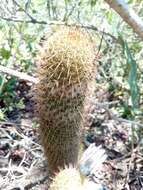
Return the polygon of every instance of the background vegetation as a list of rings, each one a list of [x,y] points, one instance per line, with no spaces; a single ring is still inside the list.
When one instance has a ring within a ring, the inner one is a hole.
[[[97,114],[94,115],[96,131],[93,135],[91,129],[87,132],[87,142],[92,142],[94,135],[94,140],[98,141],[95,137],[98,132],[98,125],[101,130],[106,130],[104,142],[111,141],[106,145],[109,149],[110,143],[115,155],[113,159],[122,156],[131,155],[130,161],[121,164],[129,166],[127,171],[126,178],[123,174],[123,179],[130,179],[133,175],[130,176],[131,171],[130,163],[133,163],[132,156],[133,150],[139,146],[140,152],[138,158],[143,154],[143,89],[143,42],[113,9],[110,9],[109,5],[103,0],[13,0],[0,0],[0,65],[18,71],[25,73],[31,76],[35,77],[36,69],[35,61],[37,50],[39,45],[44,39],[44,33],[50,33],[50,27],[61,25],[79,25],[90,32],[91,37],[97,46],[99,59],[97,62],[96,85],[97,105],[101,108],[99,113],[97,108]],[[12,124],[8,121],[15,120],[22,112],[23,116],[26,112],[33,113],[33,105],[31,102],[31,97],[30,90],[33,83],[18,78],[12,75],[7,75],[0,71],[0,122],[1,132],[6,131],[1,138],[0,149],[0,154],[4,153],[6,156],[9,150],[11,158],[7,161],[7,167],[10,167],[9,160],[22,159],[23,149],[29,153],[30,157],[24,156],[28,161],[29,165],[20,164],[24,169],[33,166],[32,159],[37,160],[41,155],[40,149],[35,136],[35,130],[36,122],[32,121],[31,128],[24,128],[28,124],[14,126],[16,130],[22,129],[20,134],[12,132]],[[125,2],[143,19],[143,0],[126,0]],[[143,160],[138,169],[141,174],[136,175],[136,168],[133,168],[134,176],[133,183],[135,178],[137,182],[142,179],[142,166]],[[7,177],[7,184],[9,184],[9,174],[10,168],[6,174],[0,172],[0,176],[5,180],[5,174]],[[21,151],[16,144],[23,142]],[[14,177],[14,171],[10,177],[15,180],[17,173]],[[107,129],[113,128],[114,135]],[[99,92],[101,89],[104,93],[100,96]],[[16,151],[11,154],[13,146]],[[38,151],[33,151],[35,147],[36,144]],[[129,135],[127,138],[122,134]],[[138,184],[139,189],[143,186]],[[106,113],[103,113],[102,106]],[[116,132],[116,127],[120,128]],[[30,121],[33,116],[30,115]],[[7,128],[2,124],[6,124]],[[2,143],[2,142],[4,142],[4,149]],[[126,148],[122,148],[125,144]],[[116,189],[120,189],[118,186]],[[121,124],[123,121],[124,125]]]
[[[69,0],[63,0],[59,1],[55,0],[26,0],[19,1],[11,0],[1,0],[0,13],[0,60],[2,65],[12,68],[12,69],[32,74],[35,67],[34,62],[36,51],[36,47],[44,33],[47,32],[54,23],[58,25],[62,22],[69,25],[76,24],[80,25],[86,29],[90,29],[94,37],[95,43],[99,49],[99,53],[101,57],[99,64],[99,71],[102,77],[98,81],[102,86],[102,82],[107,82],[112,93],[119,98],[120,94],[123,94],[128,97],[120,102],[122,103],[117,107],[123,116],[129,118],[142,115],[143,106],[142,105],[142,96],[143,92],[142,87],[143,51],[142,47],[143,43],[132,30],[120,17],[117,13],[110,9],[108,5],[103,0],[99,1],[95,0],[83,0],[79,1]],[[18,98],[15,89],[18,79],[12,76],[7,76],[1,72],[0,79],[0,95],[1,117],[4,118],[3,113],[11,110],[15,107],[24,108],[23,100]],[[143,17],[143,2],[138,0],[129,0],[131,1],[126,1],[136,12],[141,17]]]

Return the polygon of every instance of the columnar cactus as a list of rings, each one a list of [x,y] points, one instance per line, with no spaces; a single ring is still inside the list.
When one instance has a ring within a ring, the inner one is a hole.
[[[36,109],[38,114],[40,135],[43,146],[44,147],[45,155],[48,161],[48,166],[51,173],[57,172],[59,168],[63,168],[70,165],[76,166],[78,159],[80,140],[82,132],[82,116],[85,102],[87,101],[91,94],[92,88],[91,88],[93,79],[95,56],[95,51],[94,44],[91,39],[88,33],[81,28],[73,27],[60,27],[57,31],[47,39],[45,41],[42,47],[38,56],[38,72],[39,82],[36,87]]]

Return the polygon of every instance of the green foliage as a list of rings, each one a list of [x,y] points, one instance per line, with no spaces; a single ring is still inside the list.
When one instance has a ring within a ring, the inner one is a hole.
[[[7,108],[13,104],[13,98],[15,97],[16,93],[14,89],[16,82],[16,78],[14,77],[9,78],[11,79],[5,79],[7,80],[3,81],[4,80],[4,76],[2,74],[0,77],[0,99],[1,105],[6,106]]]
[[[91,6],[92,7],[96,5],[97,1],[98,0],[90,0],[89,2]]]
[[[111,25],[112,22],[113,14],[111,11],[106,11],[106,13],[105,13],[108,21]]]
[[[133,58],[130,50],[126,41],[124,41],[121,35],[119,36],[120,38],[123,49],[124,54],[126,58],[128,73],[128,81],[130,88],[130,90],[132,105],[134,111],[138,106],[138,94],[139,96],[138,92],[137,79],[137,66],[136,62]]]
[[[128,2],[129,4],[134,3],[141,3],[143,1],[141,0],[128,0]]]
[[[24,109],[25,107],[24,102],[24,98],[21,98],[17,104],[16,103],[17,108]]]
[[[0,50],[0,54],[2,58],[8,60],[10,58],[11,54],[11,52],[10,51],[5,49],[6,48],[1,48]]]
[[[134,111],[135,118],[137,113],[142,113],[143,107],[141,103],[143,98],[143,81],[142,72],[143,68],[142,53],[143,42],[138,38],[132,30],[120,17],[116,12],[109,8],[105,1],[101,0],[100,1],[94,0],[46,0],[35,0],[27,1],[21,0],[23,1],[17,1],[18,5],[15,5],[14,1],[4,1],[0,6],[1,9],[0,16],[6,15],[6,18],[18,20],[22,22],[8,21],[1,19],[0,22],[0,64],[7,66],[15,70],[19,70],[33,75],[35,66],[34,61],[38,42],[45,31],[49,31],[51,25],[45,24],[47,22],[55,21],[57,22],[64,21],[68,24],[80,24],[83,26],[93,26],[92,34],[91,36],[95,41],[95,45],[99,48],[102,35],[103,37],[102,44],[100,50],[101,57],[99,69],[101,73],[99,79],[96,81],[102,84],[106,81],[109,85],[109,91],[112,95],[110,100],[122,99],[121,103],[115,107],[123,117],[131,118]],[[16,97],[14,77],[8,78],[1,73],[0,78],[0,101],[4,102],[6,109],[13,105],[14,107],[14,100]],[[143,4],[142,0],[128,0],[129,6],[133,7],[142,19],[143,13]],[[23,108],[23,100],[18,100],[17,107]]]
[[[120,104],[117,108],[117,109],[120,114],[122,118],[131,119],[133,118],[133,113],[131,108],[132,107],[127,104],[127,103],[124,103]]]
[[[72,1],[70,0],[65,0],[65,4],[66,4]]]

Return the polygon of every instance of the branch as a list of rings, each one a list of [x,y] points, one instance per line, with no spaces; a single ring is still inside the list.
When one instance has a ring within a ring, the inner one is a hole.
[[[123,20],[127,22],[139,36],[143,39],[143,22],[139,16],[132,10],[129,7],[125,2],[124,0],[105,0],[110,6],[112,8],[123,18]]]
[[[18,1],[12,0],[14,4],[20,8],[21,10],[22,11],[30,18],[33,23],[34,23],[36,19],[31,16],[27,11],[27,10],[24,9],[20,6],[21,5],[16,2]]]
[[[25,73],[17,71],[14,70],[0,65],[0,72],[5,72],[3,73],[9,74],[16,77],[20,78],[20,79],[28,81],[34,83],[38,83],[38,79],[34,77],[30,76]]]
[[[0,18],[7,21],[14,22],[21,22],[25,23],[23,22],[27,23],[40,24],[47,24],[47,22],[45,21],[39,21],[35,19],[25,20],[12,18],[10,17],[4,17],[0,15]]]
[[[113,40],[117,41],[116,37],[111,34],[104,31],[99,30],[96,26],[92,25],[75,24],[68,24],[63,21],[51,21],[45,22],[47,21],[41,21],[34,19],[35,20],[31,19],[29,20],[25,20],[14,18],[8,17],[4,17],[0,15],[0,18],[9,22],[19,22],[37,24],[42,24],[46,25],[44,24],[51,25],[65,25],[70,27],[71,26],[75,26],[91,30],[96,31],[100,33],[102,33],[106,35],[111,37]]]

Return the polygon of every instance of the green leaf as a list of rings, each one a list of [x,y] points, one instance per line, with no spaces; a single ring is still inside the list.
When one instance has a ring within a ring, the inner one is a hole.
[[[141,3],[143,1],[141,0],[130,0],[126,3],[130,4],[133,3]]]
[[[95,6],[97,1],[98,0],[90,0],[90,3],[91,7]]]
[[[139,92],[138,94],[137,78],[137,65],[135,60],[134,60],[130,50],[126,41],[124,41],[121,35],[122,34],[119,34],[119,38],[123,48],[124,55],[125,55],[128,68],[128,81],[130,88],[131,98],[133,109],[134,111],[138,106],[138,96]]]
[[[2,84],[3,76],[4,75],[0,75],[0,86]]]
[[[24,98],[21,98],[17,104],[17,107],[21,109],[24,109],[25,107],[24,102]]]
[[[131,107],[129,105],[128,106],[126,102],[122,103],[121,102],[121,106],[120,104],[117,109],[120,114],[121,114],[122,118],[128,118],[128,119],[133,117],[133,113]]]
[[[70,2],[71,0],[65,0],[65,4],[71,3]]]
[[[16,95],[16,93],[14,89],[16,83],[16,79],[15,77],[11,77],[11,78],[3,82],[1,75],[0,78],[0,83],[1,81],[0,85],[2,86],[0,93],[0,99],[5,105],[9,110],[9,107],[12,103],[13,105],[13,99]]]
[[[4,92],[8,92],[6,93],[10,95],[14,94],[14,87],[16,83],[16,79],[17,78],[13,77],[7,81],[4,85],[3,90]]]
[[[3,59],[9,59],[10,55],[11,57],[11,52],[10,51],[5,49],[6,48],[1,48],[0,51],[0,55],[1,55]]]
[[[10,86],[14,86],[15,85],[17,80],[16,81],[16,77],[12,77],[8,80],[7,85]]]
[[[113,13],[111,11],[107,11],[106,13],[106,17],[107,17],[109,23],[111,24],[112,23]]]

